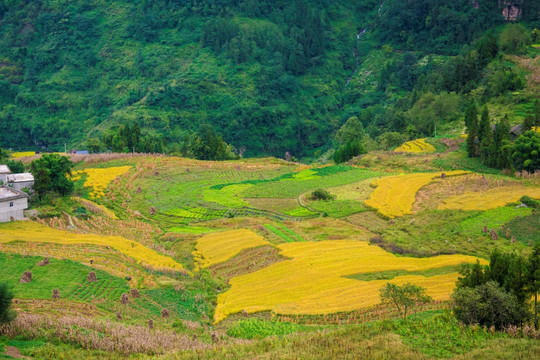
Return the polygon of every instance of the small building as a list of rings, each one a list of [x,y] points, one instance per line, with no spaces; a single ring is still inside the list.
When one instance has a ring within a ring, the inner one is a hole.
[[[0,185],[6,185],[7,183],[7,175],[12,173],[7,165],[1,165],[0,163]]]
[[[29,190],[33,190],[34,180],[34,176],[30,173],[21,173],[17,174],[11,174],[7,175],[7,185],[15,189],[20,191],[25,188]]]
[[[28,208],[28,195],[25,193],[7,186],[0,186],[0,223],[5,222],[15,221],[24,219],[24,210]]]

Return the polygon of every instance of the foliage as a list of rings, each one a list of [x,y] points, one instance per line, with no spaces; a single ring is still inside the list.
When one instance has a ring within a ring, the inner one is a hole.
[[[321,200],[326,201],[333,200],[336,198],[326,190],[324,189],[317,189],[311,193],[311,198],[314,200]]]
[[[0,285],[0,324],[8,323],[15,318],[16,314],[11,308],[12,300],[14,296],[12,292],[9,289],[7,283],[3,282]]]
[[[23,173],[25,172],[25,168],[24,164],[20,161],[12,160],[7,160],[5,163],[5,165],[7,165],[13,174],[14,173]]]
[[[241,320],[231,326],[227,330],[227,335],[238,338],[250,339],[257,338],[262,338],[273,335],[286,335],[291,334],[297,331],[297,326],[291,323],[266,321],[255,318],[245,320]]]
[[[487,329],[476,326],[464,326],[448,311],[443,312],[429,312],[410,316],[407,321],[399,321],[394,324],[395,332],[400,335],[404,343],[415,348],[419,349],[424,353],[437,358],[448,358],[460,354],[465,354],[475,348],[484,348],[490,339],[505,337],[500,333],[495,333],[491,332]]]
[[[464,287],[458,288],[453,295],[453,299],[455,303],[454,312],[458,320],[470,325],[477,324],[488,327],[494,326],[497,329],[502,329],[510,325],[520,325],[527,317],[527,312],[520,306],[516,296],[501,289],[496,282],[492,281],[473,288]]]
[[[525,170],[531,172],[533,172],[540,169],[540,133],[529,131],[519,136],[509,148],[509,156],[513,167],[517,170]]]
[[[500,36],[501,49],[505,52],[514,54],[517,53],[522,53],[526,51],[526,46],[530,44],[531,40],[529,32],[523,25],[519,24],[508,24],[504,29]]]
[[[202,124],[197,133],[193,134],[187,149],[187,154],[192,155],[197,159],[202,160],[225,160],[234,159],[235,157],[230,146],[225,143],[220,135],[216,134],[212,126],[207,124]]]
[[[406,283],[400,286],[392,283],[387,283],[383,288],[379,289],[380,298],[383,303],[388,303],[394,305],[403,319],[406,319],[409,310],[413,310],[416,306],[430,302],[433,299],[425,294],[426,289],[409,283]]]
[[[40,198],[49,192],[55,192],[63,196],[66,196],[72,193],[74,186],[73,182],[68,178],[71,174],[71,170],[73,166],[72,162],[68,157],[57,154],[44,154],[42,157],[33,161],[30,166],[31,171],[35,179],[34,189]]]
[[[354,157],[367,152],[364,147],[360,140],[356,140],[352,141],[348,141],[343,145],[342,145],[335,151],[333,159],[336,164],[344,163]]]
[[[540,208],[540,201],[538,201],[526,195],[520,198],[522,199],[518,200],[523,204],[529,207],[537,209]]]
[[[362,141],[365,134],[364,129],[362,124],[356,116],[355,116],[348,119],[341,127],[336,134],[336,138],[341,144],[345,144],[349,142]]]

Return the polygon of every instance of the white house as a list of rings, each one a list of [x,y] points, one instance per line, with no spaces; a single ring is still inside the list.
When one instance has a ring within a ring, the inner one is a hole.
[[[7,175],[7,185],[19,191],[26,187],[29,191],[33,189],[34,182],[34,178],[32,174],[30,173],[20,173],[18,174],[11,174]]]
[[[24,210],[28,208],[28,195],[25,193],[7,186],[0,186],[0,223],[24,219]]]
[[[7,165],[0,165],[0,182],[5,185],[6,183],[7,185],[7,175],[12,173]]]

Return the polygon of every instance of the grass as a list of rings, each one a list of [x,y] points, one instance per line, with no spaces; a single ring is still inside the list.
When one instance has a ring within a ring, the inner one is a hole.
[[[176,226],[168,229],[169,232],[179,233],[186,234],[203,234],[216,231],[216,229],[209,228],[205,227],[187,226]]]
[[[53,289],[59,289],[61,298],[88,302],[94,299],[117,299],[121,293],[127,291],[129,287],[126,280],[115,277],[105,272],[68,260],[58,260],[51,257],[49,265],[43,266],[35,266],[44,258],[33,256],[24,256],[13,254],[0,253],[0,278],[9,285],[17,298],[30,299],[51,299]],[[32,271],[32,282],[24,284],[19,284],[20,276],[27,270]],[[97,274],[98,282],[88,283],[86,277],[91,270]]]
[[[540,241],[540,213],[538,211],[533,215],[528,215],[530,216],[516,218],[504,225],[504,229],[499,232],[500,237],[505,236],[506,229],[510,229],[511,236],[515,236],[517,241],[525,245],[533,245]]]
[[[358,201],[352,200],[334,200],[326,201],[321,200],[317,201],[313,201],[309,202],[309,206],[315,210],[319,211],[319,212],[328,216],[339,218],[345,217],[354,214],[367,211],[369,210],[364,204]]]
[[[462,231],[466,234],[481,234],[484,226],[486,226],[488,230],[495,229],[499,229],[501,225],[505,224],[516,218],[525,217],[531,214],[532,209],[512,206],[504,206],[480,213],[476,216],[464,220],[461,224]]]
[[[295,242],[299,241],[301,242],[306,241],[293,231],[283,225],[278,224],[274,226],[275,225],[269,224],[265,224],[264,227],[282,239],[286,242]]]
[[[347,278],[349,278],[361,281],[387,280],[391,280],[399,276],[412,275],[421,275],[427,277],[439,275],[444,275],[458,272],[462,269],[462,264],[457,265],[453,265],[419,271],[393,270],[389,271],[385,271],[348,275]]]
[[[291,334],[297,331],[298,326],[294,324],[285,322],[275,322],[262,320],[255,318],[250,318],[252,319],[241,320],[235,323],[227,329],[227,335],[238,338],[250,339],[267,337],[273,335],[277,335],[279,336]]]

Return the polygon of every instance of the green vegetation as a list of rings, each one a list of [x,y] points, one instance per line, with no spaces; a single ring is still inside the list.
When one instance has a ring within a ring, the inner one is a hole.
[[[400,315],[405,320],[407,319],[408,311],[416,309],[415,307],[432,301],[431,297],[425,294],[426,289],[409,283],[400,286],[392,283],[387,283],[384,287],[380,289],[380,294],[381,302],[389,304],[396,307]]]
[[[275,322],[260,320],[256,318],[251,318],[253,319],[241,320],[231,326],[227,330],[227,334],[232,337],[248,339],[261,338],[273,335],[286,335],[291,334],[297,331],[297,326],[291,323]]]
[[[47,194],[53,192],[62,196],[66,196],[72,193],[74,189],[74,183],[68,178],[71,174],[71,170],[73,166],[72,162],[68,157],[57,154],[44,154],[42,157],[33,161],[30,166],[31,171],[35,179],[34,188],[40,200],[44,199]]]
[[[0,324],[8,323],[14,319],[16,315],[14,311],[11,308],[13,298],[13,294],[8,288],[8,284],[3,282],[0,285]]]
[[[535,244],[540,243],[540,213],[536,212],[536,213],[529,216],[517,218],[505,224],[504,229],[509,229],[511,235],[516,237],[516,241],[518,241],[525,245],[531,246]],[[506,232],[506,230],[500,230],[500,236],[504,236],[503,231]]]
[[[278,236],[286,242],[295,242],[299,241],[301,242],[305,241],[304,239],[300,237],[300,236],[290,229],[283,225],[277,224],[275,226],[271,224],[265,224],[264,227],[273,233]]]

